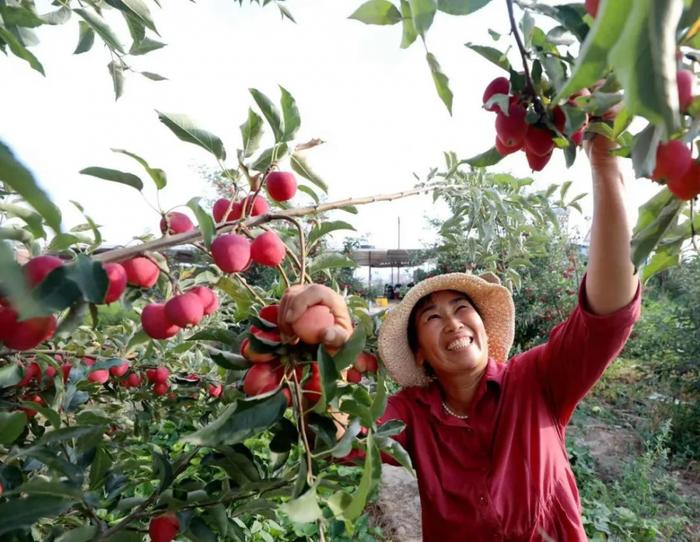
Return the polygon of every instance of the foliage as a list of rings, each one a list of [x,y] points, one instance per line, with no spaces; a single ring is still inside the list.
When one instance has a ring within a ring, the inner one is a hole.
[[[570,439],[567,445],[573,470],[580,490],[583,512],[584,527],[591,540],[633,540],[637,541],[674,540],[691,540],[690,516],[692,512],[687,504],[678,494],[677,483],[665,470],[667,463],[667,447],[670,436],[670,421],[667,421],[646,443],[642,454],[627,462],[619,479],[606,483],[601,479],[589,450]]]
[[[587,4],[565,4],[553,6],[544,3],[506,0],[503,14],[518,48],[512,48],[512,40],[502,41],[503,33],[489,29],[494,45],[466,43],[467,47],[506,72],[510,92],[491,94],[484,107],[498,106],[505,112],[514,103],[522,105],[526,122],[550,134],[555,147],[563,150],[569,167],[574,163],[583,131],[605,135],[618,143],[617,155],[631,158],[637,177],[651,177],[655,167],[659,144],[675,138],[691,147],[700,132],[697,116],[700,111],[700,100],[696,95],[690,105],[680,104],[677,70],[692,69],[699,58],[700,34],[697,23],[700,7],[698,1],[604,0],[594,3],[596,12]],[[692,225],[689,205],[679,201],[668,189],[663,189],[642,207],[632,243],[634,264],[641,267],[644,281],[664,269],[678,265],[683,244],[700,226],[698,217]],[[438,17],[468,15],[489,4],[491,0],[451,0],[401,1],[398,6],[387,0],[366,0],[350,17],[369,25],[402,25],[401,48],[410,47],[419,37],[428,48],[427,32]],[[448,78],[431,52],[426,57],[438,95],[451,113],[453,100]],[[476,167],[496,165],[507,153],[492,148],[464,162]],[[540,170],[549,159],[527,156],[533,169]],[[516,22],[514,3],[522,10],[521,20]],[[609,109],[619,103],[621,108],[616,116],[609,113]],[[518,70],[512,57],[519,54],[522,71]],[[566,120],[558,125],[557,114]],[[644,119],[643,123],[632,123],[635,118]]]
[[[324,220],[313,208],[299,211],[280,201],[267,213],[216,223],[195,199],[189,204],[200,229],[165,235],[131,248],[102,251],[100,229],[91,218],[70,232],[47,233],[46,220],[6,185],[0,200],[4,226],[24,234],[2,242],[0,290],[22,317],[47,314],[58,316],[58,331],[39,348],[0,351],[0,535],[27,539],[140,540],[152,516],[168,511],[177,513],[181,533],[196,540],[279,540],[317,539],[323,532],[337,540],[375,538],[362,511],[379,482],[379,452],[384,449],[408,466],[407,452],[388,439],[392,431],[375,427],[386,404],[385,374],[369,375],[364,384],[347,384],[339,375],[364,348],[377,348],[373,336],[376,324],[362,299],[347,298],[358,330],[352,340],[332,356],[321,347],[264,342],[250,330],[256,325],[274,336],[274,331],[258,315],[258,310],[277,301],[289,283],[322,278],[335,285],[337,270],[349,267],[348,257],[321,250],[327,234],[352,227],[345,222]],[[297,155],[291,142],[301,120],[292,95],[282,88],[280,109],[259,90],[250,91],[263,116],[251,110],[241,129],[243,148],[237,152],[237,168],[227,168],[224,141],[181,115],[158,113],[162,122],[179,139],[209,151],[229,181],[230,194],[237,198],[256,195],[264,188],[268,172]],[[214,286],[222,297],[220,308],[192,329],[183,329],[169,340],[151,340],[137,317],[149,303],[166,300],[197,285]],[[234,230],[255,239],[262,226],[277,233],[287,245],[287,258],[272,270],[255,268],[227,275],[212,263],[208,249],[215,236]],[[146,253],[161,274],[153,287],[129,288],[117,304],[103,305],[109,281],[102,263],[130,258]],[[244,392],[243,381],[252,363],[238,353],[247,338],[259,353],[272,354],[289,372],[267,393]],[[15,261],[15,254],[40,252],[47,245],[66,260],[37,285],[27,284],[28,272]],[[144,184],[137,174],[93,166],[83,172],[142,191]],[[167,174],[133,153],[121,150],[132,158],[161,191],[167,189]],[[305,193],[316,202],[326,186],[303,159],[297,159],[310,183]],[[333,464],[356,447],[367,453],[361,470]],[[256,148],[264,139],[262,116],[270,125],[275,141],[258,155]],[[332,417],[340,411],[348,415],[348,429],[340,440]],[[171,248],[184,243],[194,245],[195,254]],[[154,373],[167,368],[163,389]],[[108,376],[101,382],[92,377],[101,371]],[[294,217],[307,215],[306,228]],[[109,372],[126,364],[126,373]],[[130,384],[132,375],[142,382]],[[162,217],[171,211],[158,209]]]
[[[440,238],[434,252],[437,259],[437,272],[461,271],[468,270],[491,271],[504,278],[509,289],[519,289],[524,284],[522,274],[533,268],[535,258],[542,258],[552,247],[548,246],[554,237],[561,237],[569,208],[578,208],[577,202],[585,195],[581,194],[566,200],[570,182],[566,182],[560,186],[552,185],[545,190],[537,191],[527,190],[534,180],[529,178],[519,179],[507,174],[493,174],[480,170],[465,173],[448,158],[448,172],[436,174],[447,182],[434,190],[434,199],[441,198],[447,202],[452,216],[443,222],[433,221],[433,226],[437,228]]]

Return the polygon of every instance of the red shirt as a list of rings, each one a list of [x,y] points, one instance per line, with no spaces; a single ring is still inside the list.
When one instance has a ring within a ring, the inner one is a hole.
[[[409,453],[416,471],[421,499],[423,538],[426,542],[532,541],[537,540],[567,542],[587,540],[582,523],[580,499],[565,447],[565,429],[576,405],[600,378],[606,368],[620,352],[640,314],[640,288],[629,305],[609,315],[595,315],[585,309],[585,280],[579,291],[579,304],[566,321],[553,329],[547,343],[515,356],[504,365],[490,360],[468,411],[469,419],[461,420],[446,413],[443,408],[441,392],[436,382],[425,388],[406,388],[391,397],[382,420],[398,419],[406,423],[404,431],[395,437]]]

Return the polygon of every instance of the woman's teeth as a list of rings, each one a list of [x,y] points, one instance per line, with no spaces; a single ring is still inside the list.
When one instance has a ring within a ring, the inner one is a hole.
[[[464,349],[470,346],[473,342],[473,337],[464,338],[460,338],[452,342],[447,345],[447,350],[452,351]]]

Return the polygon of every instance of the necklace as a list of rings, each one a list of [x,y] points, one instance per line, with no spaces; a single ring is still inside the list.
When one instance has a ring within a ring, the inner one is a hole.
[[[443,399],[442,404],[442,405],[446,412],[451,415],[459,419],[463,419],[464,420],[469,418],[469,415],[461,415],[457,414],[450,409],[444,400]]]

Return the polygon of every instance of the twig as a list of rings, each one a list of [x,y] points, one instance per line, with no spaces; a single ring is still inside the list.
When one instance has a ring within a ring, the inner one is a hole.
[[[291,285],[289,278],[284,270],[283,265],[279,264],[276,266],[282,277],[285,283],[286,289],[288,289]]]
[[[266,303],[260,296],[247,282],[241,275],[237,273],[233,275],[239,280],[239,281],[256,299],[259,302],[264,306]]]
[[[297,405],[297,411],[299,415],[299,423],[305,450],[307,465],[307,482],[311,487],[314,482],[312,456],[312,452],[307,436],[303,414],[303,398],[296,370],[292,369],[292,375],[295,383],[294,388]]]
[[[200,229],[196,229],[191,231],[147,242],[134,247],[122,248],[106,251],[94,257],[94,261],[105,262],[120,261],[148,251],[160,251],[170,247],[193,243],[203,239]],[[352,205],[363,205],[376,202],[391,201],[431,191],[435,186],[430,186],[384,195],[371,196],[360,198],[352,198],[288,210],[284,214],[288,216],[302,216],[341,208]],[[234,230],[240,223],[250,228],[278,219],[280,215],[269,213],[242,220],[238,220],[225,223],[215,226],[218,233]]]
[[[303,286],[305,274],[306,268],[306,257],[305,238],[303,230],[301,225],[299,221],[290,216],[283,215],[279,215],[280,219],[286,220],[293,223],[296,228],[298,232],[299,238],[300,262],[300,267],[299,284]]]
[[[535,90],[528,64],[527,57],[527,53],[517,28],[517,25],[515,21],[513,7],[513,0],[506,0],[511,28],[511,32],[514,36],[522,59],[523,67],[526,79],[528,93],[531,95],[536,110],[540,115],[544,114],[544,109]]]

